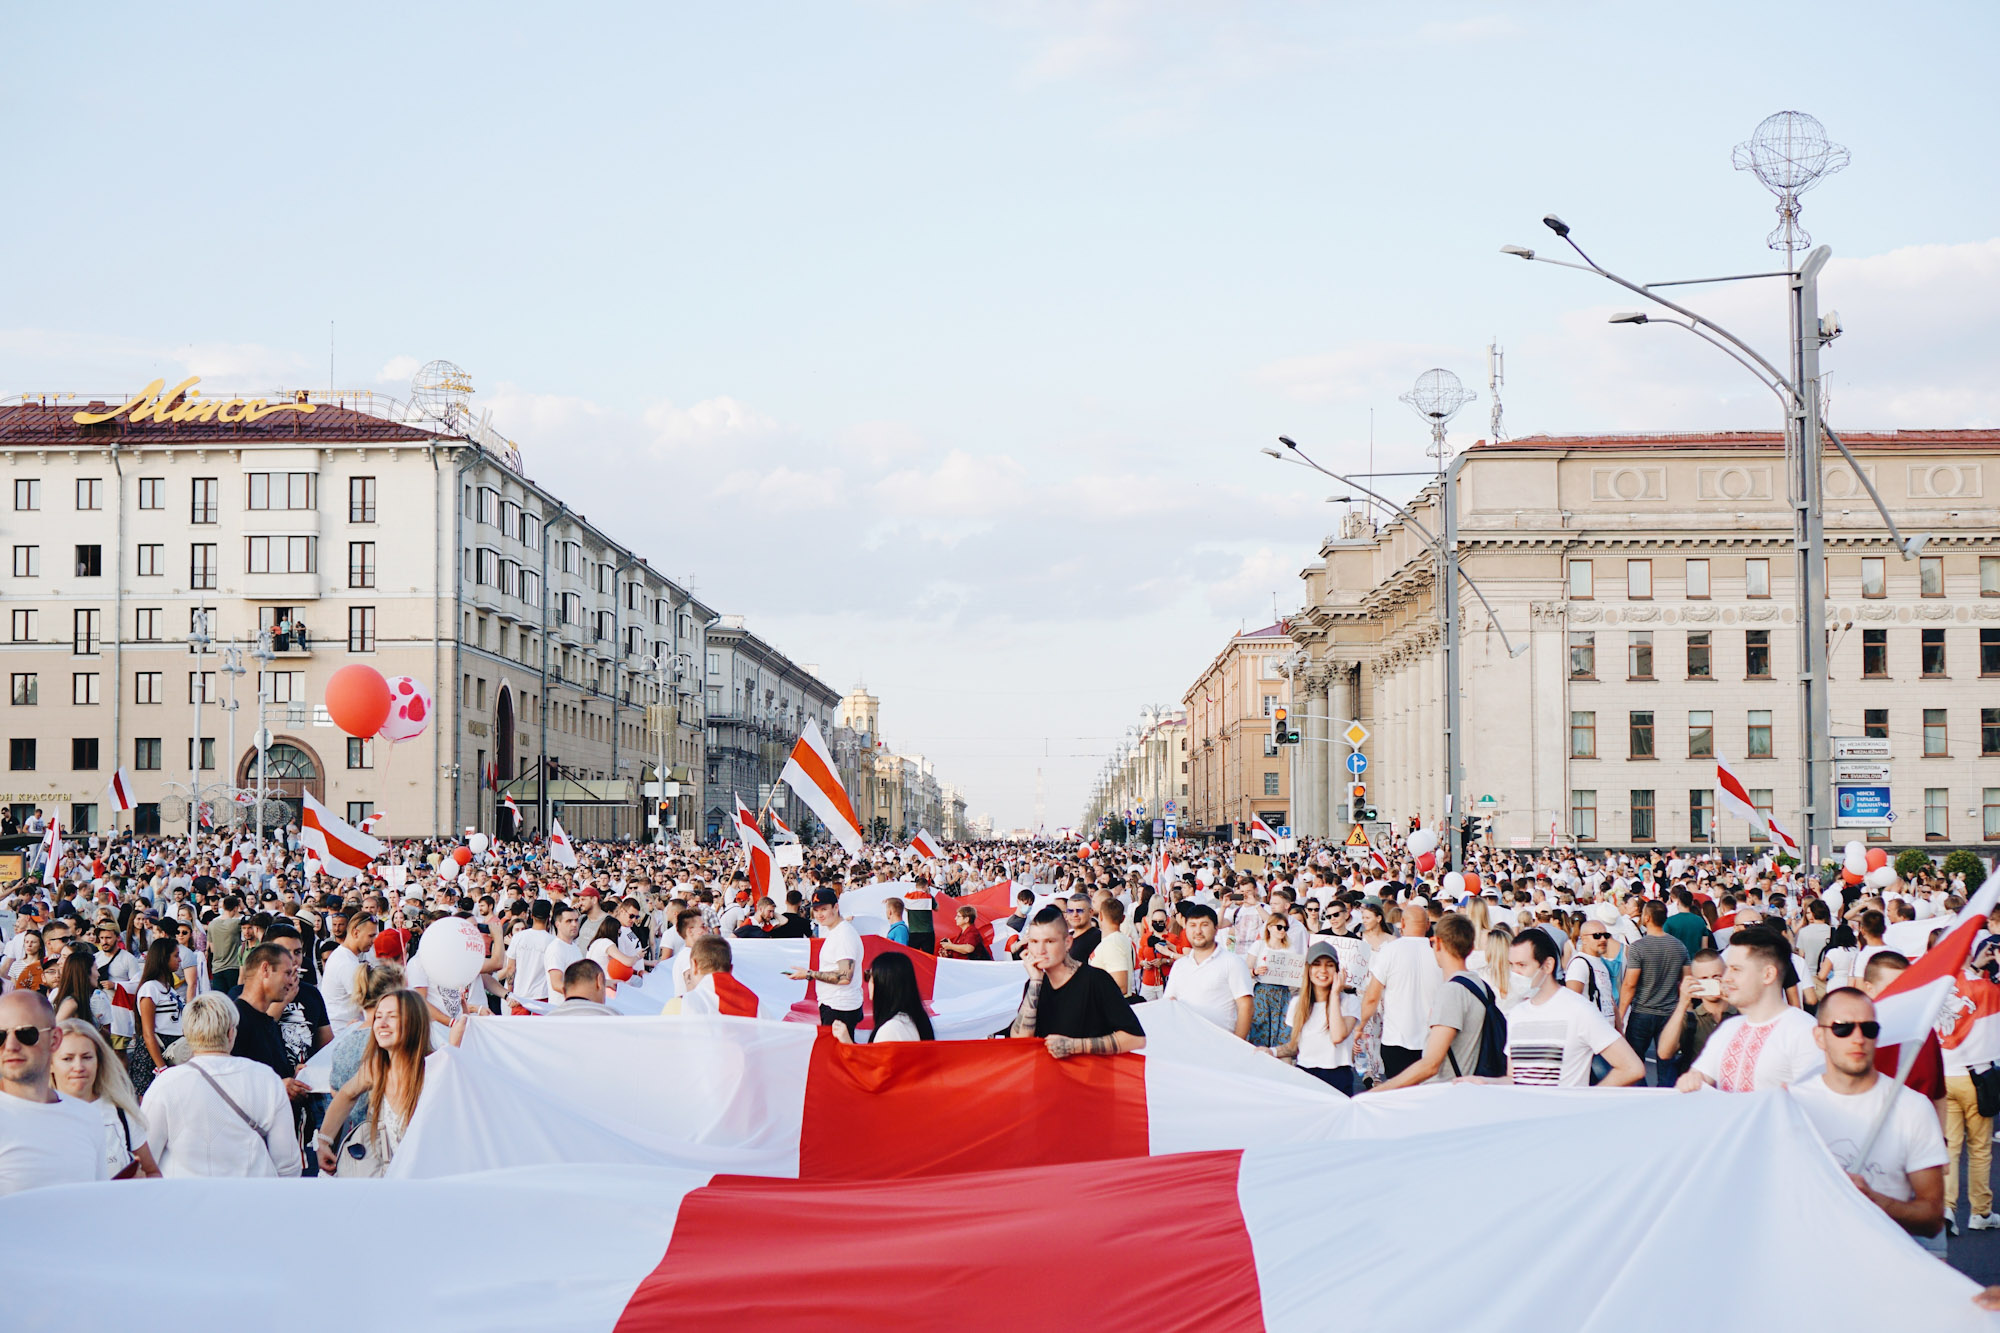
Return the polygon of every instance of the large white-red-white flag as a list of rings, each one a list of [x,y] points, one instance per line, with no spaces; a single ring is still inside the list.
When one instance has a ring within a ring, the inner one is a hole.
[[[1747,788],[1719,751],[1716,757],[1716,779],[1722,813],[1737,816],[1750,824],[1753,830],[1765,829],[1768,817],[1757,809]]]
[[[129,812],[134,806],[132,780],[127,770],[121,766],[115,770],[107,790],[116,809]]]
[[[1786,853],[1796,859],[1800,857],[1800,846],[1793,834],[1773,816],[1767,817],[1766,824],[1771,834]]]
[[[735,800],[735,825],[745,856],[753,895],[758,899],[771,895],[774,861],[773,852],[760,833],[755,816],[738,796]]]
[[[1253,816],[1249,825],[1249,830],[1253,840],[1276,847],[1279,840],[1278,835],[1259,817]]]
[[[507,795],[502,798],[503,804],[511,816],[516,828],[520,827],[521,817],[519,809],[511,795]]]
[[[781,840],[787,839],[797,841],[797,836],[774,809],[767,812],[773,826],[776,837]]]
[[[324,872],[344,879],[359,878],[369,863],[387,850],[385,844],[333,814],[307,791],[303,796],[303,810],[300,840],[304,850],[317,857]]]
[[[578,860],[573,846],[569,837],[561,825],[559,819],[552,818],[549,840],[549,854],[557,863],[566,867],[573,868],[577,866]]]
[[[910,848],[920,856],[930,860],[940,859],[942,853],[936,842],[928,832],[920,829],[910,842]]]
[[[40,847],[43,858],[43,883],[49,885],[57,883],[60,877],[62,861],[66,852],[66,845],[61,835],[59,822],[51,816],[48,822]]]
[[[851,855],[858,853],[863,843],[863,832],[850,800],[837,774],[830,751],[814,720],[809,717],[780,777],[816,815],[835,839]]]

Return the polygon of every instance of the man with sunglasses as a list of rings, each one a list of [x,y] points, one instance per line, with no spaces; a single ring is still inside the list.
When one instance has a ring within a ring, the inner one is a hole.
[[[60,1097],[49,1076],[56,1039],[55,1014],[46,999],[38,992],[22,989],[0,996],[0,1196],[43,1186],[107,1179],[103,1112],[91,1103]]]
[[[1912,1236],[1935,1237],[1943,1230],[1945,1147],[1936,1115],[1927,1098],[1876,1071],[1875,1060],[1879,1025],[1873,1000],[1856,988],[1835,989],[1821,1002],[1813,1037],[1825,1060],[1823,1073],[1793,1085],[1790,1092],[1814,1124],[1828,1148],[1860,1192]],[[1864,1161],[1860,1151],[1873,1139]]]

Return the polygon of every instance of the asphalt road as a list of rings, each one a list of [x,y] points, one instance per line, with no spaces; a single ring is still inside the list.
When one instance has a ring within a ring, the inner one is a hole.
[[[1968,1197],[1962,1173],[1955,1216],[1962,1234],[1950,1238],[1948,1255],[1951,1265],[1984,1285],[2000,1285],[2000,1229],[1974,1232],[1965,1229],[1969,1215]],[[1996,1145],[1995,1161],[2000,1164],[2000,1145]]]

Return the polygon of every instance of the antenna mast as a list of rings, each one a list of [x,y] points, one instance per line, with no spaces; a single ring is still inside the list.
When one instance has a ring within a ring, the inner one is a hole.
[[[1488,346],[1489,391],[1491,399],[1490,432],[1491,440],[1497,444],[1504,438],[1502,420],[1503,414],[1500,390],[1504,383],[1504,349],[1500,348],[1496,340]]]

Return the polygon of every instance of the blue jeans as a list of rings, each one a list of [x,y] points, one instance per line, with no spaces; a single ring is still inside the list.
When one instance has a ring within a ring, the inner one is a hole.
[[[1670,1018],[1671,1014],[1652,1014],[1634,1010],[1628,1017],[1625,1035],[1628,1043],[1643,1062],[1646,1058],[1649,1049],[1656,1049],[1657,1040]],[[1661,1059],[1656,1056],[1657,1072],[1655,1086],[1672,1086],[1678,1075],[1678,1060],[1670,1058]]]
[[[1305,1067],[1301,1066],[1302,1070],[1344,1094],[1350,1096],[1354,1095],[1353,1079],[1354,1071],[1351,1065],[1328,1069]]]

